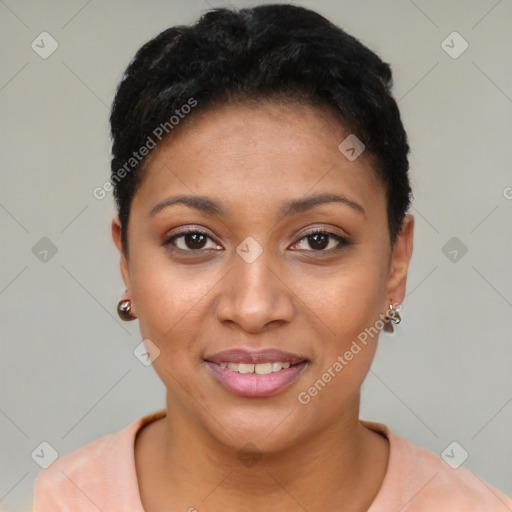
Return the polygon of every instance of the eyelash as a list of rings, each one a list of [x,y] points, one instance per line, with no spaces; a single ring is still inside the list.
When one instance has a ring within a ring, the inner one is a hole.
[[[342,236],[325,230],[326,229],[316,228],[303,234],[299,240],[292,245],[295,245],[307,238],[318,234],[322,235],[326,235],[332,238],[338,242],[338,246],[327,250],[323,249],[319,250],[307,250],[304,252],[319,253],[326,253],[328,254],[336,252],[342,249],[342,248],[351,244],[347,239]],[[196,228],[187,228],[173,235],[164,241],[161,245],[163,246],[174,245],[173,242],[177,239],[192,234],[198,234],[206,237],[213,241],[213,239],[206,232]],[[176,248],[175,250],[185,252],[194,252],[198,253],[206,251],[203,249],[184,249]]]

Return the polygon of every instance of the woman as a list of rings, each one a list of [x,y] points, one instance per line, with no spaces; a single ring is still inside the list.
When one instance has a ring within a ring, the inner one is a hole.
[[[359,419],[360,389],[374,357],[380,329],[391,331],[399,321],[413,243],[414,218],[408,212],[412,195],[407,172],[409,147],[397,106],[390,93],[391,67],[352,37],[313,11],[290,5],[268,5],[242,10],[219,9],[206,13],[195,25],[169,28],[141,48],[129,66],[118,89],[111,114],[113,153],[111,178],[118,209],[112,223],[113,240],[119,251],[126,292],[117,309],[123,320],[139,319],[145,354],[167,389],[166,407],[57,460],[37,477],[33,509],[40,512],[60,510],[145,511],[331,510],[385,512],[396,511],[511,510],[512,500],[464,467],[455,468],[430,451],[413,445],[383,424]]]

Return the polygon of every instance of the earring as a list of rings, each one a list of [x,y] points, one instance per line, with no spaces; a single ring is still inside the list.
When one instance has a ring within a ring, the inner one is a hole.
[[[399,312],[403,306],[400,304],[395,307],[391,304],[390,304],[388,313],[385,318],[384,329],[385,332],[392,333],[394,332],[394,328],[393,324],[399,324],[401,321],[401,317]]]
[[[124,321],[130,321],[135,319],[136,317],[132,315],[131,310],[131,299],[124,299],[118,302],[117,311],[120,318]]]
[[[391,303],[388,318],[395,324],[399,324],[401,321],[401,317],[399,313],[401,309],[401,304],[396,307],[394,307]]]

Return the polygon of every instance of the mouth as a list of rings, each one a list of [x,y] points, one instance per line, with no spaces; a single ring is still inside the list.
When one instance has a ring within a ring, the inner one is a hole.
[[[299,376],[309,363],[308,359],[300,355],[288,353],[275,349],[269,349],[257,352],[236,349],[225,351],[205,358],[204,361],[215,377],[227,390],[237,395],[245,397],[261,397],[275,395],[291,385]]]
[[[290,362],[276,361],[272,361],[274,362],[258,363],[259,364],[247,363],[221,362],[219,365],[221,367],[227,368],[232,371],[237,371],[238,373],[245,374],[255,373],[259,375],[263,375],[277,372],[288,368],[292,366]]]

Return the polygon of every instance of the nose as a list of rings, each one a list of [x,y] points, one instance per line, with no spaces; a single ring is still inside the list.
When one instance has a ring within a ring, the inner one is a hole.
[[[251,333],[257,333],[268,329],[269,324],[277,325],[288,323],[292,320],[295,310],[291,283],[286,282],[286,273],[283,265],[271,260],[270,255],[264,251],[256,260],[249,263],[240,258],[234,261],[232,269],[223,279],[219,297],[216,303],[216,318],[221,322],[235,324],[245,331]]]

